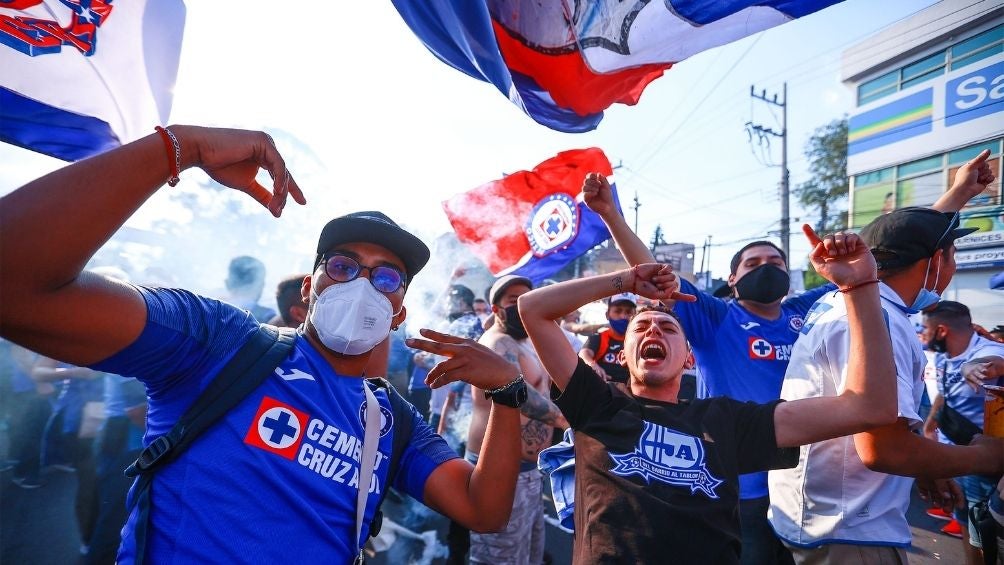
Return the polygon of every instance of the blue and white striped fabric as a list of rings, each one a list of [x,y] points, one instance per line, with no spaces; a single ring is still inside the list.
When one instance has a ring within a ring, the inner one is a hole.
[[[574,444],[574,432],[570,428],[565,430],[562,442],[542,450],[539,454],[538,469],[550,478],[552,497],[560,525],[570,531],[574,531],[575,467]]]
[[[0,119],[0,140],[64,160],[77,160],[98,154],[151,133],[155,125],[167,123],[178,66],[186,10],[182,0],[131,0],[127,2],[108,0],[69,2],[58,0],[32,0],[13,4],[0,2]]]

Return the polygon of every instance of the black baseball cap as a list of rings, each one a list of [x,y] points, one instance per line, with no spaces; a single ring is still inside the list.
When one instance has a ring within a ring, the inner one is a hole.
[[[459,298],[463,303],[469,307],[473,307],[474,298],[474,294],[472,290],[466,286],[458,284],[450,285],[449,296]]]
[[[374,243],[389,250],[400,258],[405,268],[409,281],[426,265],[430,258],[430,250],[420,239],[402,228],[385,214],[375,211],[363,211],[348,214],[329,221],[322,230],[318,242],[314,268],[322,261],[324,253],[340,244],[358,242]]]
[[[878,217],[861,230],[860,235],[875,256],[880,270],[908,266],[920,260],[932,257],[938,249],[959,238],[974,232],[978,228],[960,228],[958,213],[944,212],[924,207],[904,207]]]

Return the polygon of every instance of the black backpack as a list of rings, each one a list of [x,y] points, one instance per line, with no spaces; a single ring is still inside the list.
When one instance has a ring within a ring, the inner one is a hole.
[[[148,536],[152,481],[157,471],[185,451],[195,440],[262,383],[289,354],[296,340],[296,331],[291,328],[279,328],[263,324],[255,334],[242,346],[168,433],[158,438],[143,450],[137,459],[125,471],[125,476],[137,479],[129,508],[130,513],[138,506],[139,514],[135,527],[136,565],[144,563]],[[382,523],[381,505],[388,489],[394,484],[401,455],[411,436],[414,409],[384,378],[367,379],[371,385],[385,389],[391,404],[395,423],[386,487],[381,492],[376,512],[370,525],[369,536],[373,537],[379,533]]]

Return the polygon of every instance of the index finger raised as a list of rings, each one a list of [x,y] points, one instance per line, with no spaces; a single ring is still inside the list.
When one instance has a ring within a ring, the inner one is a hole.
[[[821,238],[817,234],[812,227],[808,224],[803,224],[802,229],[803,232],[806,236],[813,248],[822,242]]]

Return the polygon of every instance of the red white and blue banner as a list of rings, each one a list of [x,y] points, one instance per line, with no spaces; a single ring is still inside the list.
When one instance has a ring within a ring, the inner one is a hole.
[[[612,176],[611,165],[601,149],[591,148],[565,151],[539,164],[531,171],[519,171],[456,196],[442,204],[460,242],[468,246],[496,276],[512,273],[528,277],[536,284],[550,277],[574,259],[610,238],[610,234],[600,217],[585,206],[580,195],[584,178],[590,171]],[[620,210],[616,187],[612,185],[614,200]]]
[[[182,0],[1,0],[0,11],[0,140],[65,160],[77,160],[94,155],[149,134],[155,125],[167,123],[172,102],[172,92],[177,74],[186,12]]]
[[[405,22],[434,55],[459,71],[492,84],[538,123],[559,131],[574,133],[593,130],[602,118],[602,112],[614,103],[636,104],[646,86],[674,64],[704,50],[719,46],[820,10],[841,0],[551,0],[392,0]]]

